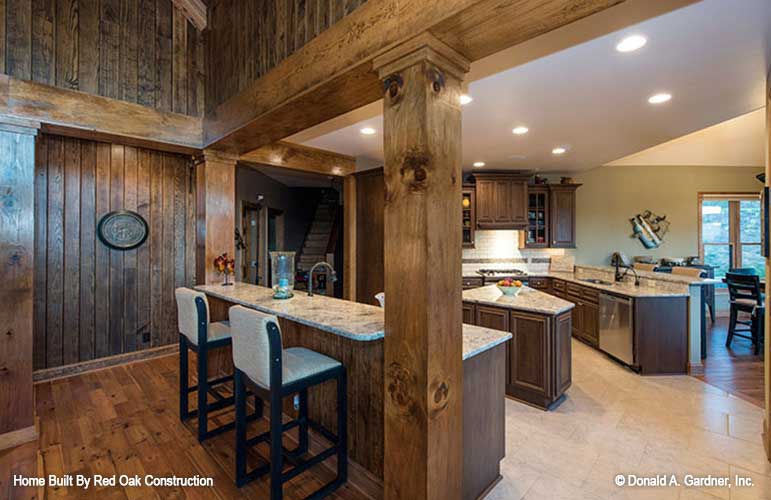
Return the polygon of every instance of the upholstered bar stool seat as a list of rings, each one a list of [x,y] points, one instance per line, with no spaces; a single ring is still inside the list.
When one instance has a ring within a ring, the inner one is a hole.
[[[278,319],[274,316],[235,305],[229,312],[233,335],[233,359],[235,367],[236,427],[236,483],[239,487],[270,472],[271,500],[280,500],[283,496],[283,484],[333,455],[337,455],[337,477],[306,498],[321,498],[333,492],[347,480],[347,385],[345,368],[339,361],[317,352],[301,347],[283,348]],[[310,419],[308,413],[308,389],[329,380],[337,381],[337,431],[333,433]],[[270,430],[251,438],[247,434],[245,397],[247,387],[270,403]],[[270,446],[270,463],[247,472],[247,448],[267,441]],[[309,448],[309,431],[311,427],[332,443],[331,447],[309,458],[305,458]],[[283,422],[282,399],[293,394],[299,394],[299,417],[289,422]],[[282,434],[295,427],[299,428],[299,444],[293,451],[282,447]],[[284,471],[284,460],[294,465],[291,469]]]
[[[229,321],[210,322],[209,305],[205,294],[186,288],[177,288],[175,292],[178,314],[179,342],[179,364],[180,374],[179,397],[180,419],[185,421],[195,416],[198,416],[198,440],[202,441],[207,438],[231,429],[235,426],[235,421],[212,430],[208,430],[208,413],[234,404],[235,400],[234,396],[224,397],[217,390],[221,385],[233,380],[232,374],[211,380],[208,377],[208,355],[209,351],[231,345],[231,330]],[[189,349],[197,353],[198,385],[189,386]],[[197,392],[198,407],[193,412],[189,410],[188,394],[192,392]],[[217,400],[212,403],[208,402],[210,396]]]

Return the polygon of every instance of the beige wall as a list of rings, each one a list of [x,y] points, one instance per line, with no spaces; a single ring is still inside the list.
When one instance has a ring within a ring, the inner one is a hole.
[[[650,255],[658,257],[698,255],[697,193],[702,192],[760,192],[762,185],[753,177],[762,171],[763,167],[625,166],[603,166],[574,176],[575,181],[584,185],[577,191],[577,247],[575,254],[577,263],[607,265],[611,254],[615,251],[622,251],[631,257],[638,255]],[[632,231],[629,218],[647,209],[659,215],[666,215],[671,224],[663,244],[658,249],[646,250],[638,240],[630,238]]]

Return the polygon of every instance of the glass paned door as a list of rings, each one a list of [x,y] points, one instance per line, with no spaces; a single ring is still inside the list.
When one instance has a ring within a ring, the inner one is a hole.
[[[703,200],[702,205],[702,252],[705,264],[715,268],[715,277],[724,276],[732,266],[730,214],[730,200]]]
[[[744,195],[740,197],[735,195],[723,199],[713,196],[701,200],[701,252],[705,264],[715,267],[715,278],[722,278],[731,268],[752,268],[760,277],[765,277],[765,260],[761,254],[761,209],[759,197],[752,195]]]

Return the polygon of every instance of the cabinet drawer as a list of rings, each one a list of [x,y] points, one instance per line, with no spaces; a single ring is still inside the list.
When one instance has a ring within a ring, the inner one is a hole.
[[[595,304],[599,304],[599,292],[597,289],[586,287],[582,287],[581,295],[583,299],[584,299]]]
[[[547,278],[539,277],[532,277],[528,279],[528,285],[532,288],[542,290],[549,289],[549,282]]]
[[[567,291],[566,290],[566,282],[562,280],[556,279],[552,279],[552,286],[554,289],[563,292]]]
[[[573,297],[580,298],[582,295],[582,287],[579,285],[571,283],[567,283],[566,287],[568,295],[575,296]]]

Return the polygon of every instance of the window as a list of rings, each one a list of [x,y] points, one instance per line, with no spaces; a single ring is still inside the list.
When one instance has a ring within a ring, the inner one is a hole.
[[[715,267],[715,278],[721,278],[732,268],[753,268],[761,277],[765,277],[765,260],[761,253],[761,204],[759,195],[752,193],[746,194],[699,194],[700,234],[700,254],[705,264]]]

